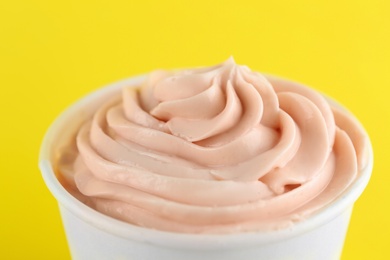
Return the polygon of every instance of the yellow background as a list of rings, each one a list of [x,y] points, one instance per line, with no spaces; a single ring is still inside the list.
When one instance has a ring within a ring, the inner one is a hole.
[[[218,64],[233,55],[238,63],[247,65],[256,70],[279,75],[308,84],[345,104],[363,123],[370,135],[374,147],[375,163],[372,179],[367,189],[356,204],[342,259],[390,259],[389,236],[390,163],[387,154],[390,143],[390,17],[390,2],[385,0],[315,1],[202,1],[96,1],[2,0],[0,4],[0,108],[1,114],[0,177],[0,259],[70,259],[56,203],[44,184],[37,166],[39,146],[46,129],[56,116],[72,102],[89,92],[110,82],[158,68],[176,68]]]

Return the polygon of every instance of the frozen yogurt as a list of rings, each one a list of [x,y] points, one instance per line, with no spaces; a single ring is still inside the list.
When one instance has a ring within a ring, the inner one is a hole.
[[[248,67],[238,65],[231,58],[218,66],[177,71],[154,71],[148,75],[142,86],[123,88],[120,94],[102,104],[93,117],[82,125],[72,143],[58,159],[57,168],[60,180],[69,192],[89,206],[104,214],[135,225],[160,230],[185,233],[232,233],[252,231],[281,229],[308,218],[328,205],[337,198],[350,186],[367,163],[368,139],[362,127],[353,116],[316,91],[303,85],[251,71]]]

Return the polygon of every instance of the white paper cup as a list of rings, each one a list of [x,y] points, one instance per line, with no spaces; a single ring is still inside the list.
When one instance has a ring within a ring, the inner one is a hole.
[[[354,203],[364,190],[369,180],[373,164],[372,149],[370,145],[368,164],[353,184],[331,204],[309,218],[287,229],[267,232],[254,232],[224,235],[206,234],[184,234],[154,230],[128,224],[104,215],[85,205],[68,193],[60,183],[53,170],[56,156],[59,148],[67,143],[81,123],[92,115],[93,111],[100,106],[107,97],[116,94],[123,86],[137,86],[145,79],[144,75],[119,82],[97,91],[78,101],[59,116],[46,133],[40,152],[39,164],[45,183],[58,202],[71,253],[73,259],[140,259],[144,260],[153,259],[171,260],[196,259],[208,260],[213,259],[222,259],[226,260],[239,259],[339,259],[343,246]]]

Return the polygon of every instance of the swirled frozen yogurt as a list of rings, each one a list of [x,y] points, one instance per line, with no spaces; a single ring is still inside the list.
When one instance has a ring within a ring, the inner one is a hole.
[[[232,58],[222,64],[213,67],[178,71],[157,71],[150,73],[142,86],[125,88],[115,97],[103,103],[91,119],[84,123],[77,133],[74,144],[57,162],[63,185],[75,196],[91,207],[109,216],[137,225],[160,230],[189,233],[227,233],[260,230],[280,229],[307,218],[333,201],[352,183],[366,164],[367,137],[359,123],[345,111],[334,106],[319,93],[302,85],[252,72],[248,67],[237,65]]]

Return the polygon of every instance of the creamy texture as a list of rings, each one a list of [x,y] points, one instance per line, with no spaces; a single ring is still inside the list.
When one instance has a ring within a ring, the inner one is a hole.
[[[58,164],[62,182],[72,194],[90,206],[107,215],[136,225],[168,231],[192,233],[225,233],[275,229],[282,228],[304,219],[333,201],[353,182],[366,163],[368,140],[359,123],[350,115],[336,107],[332,107],[324,97],[313,90],[299,84],[261,75],[244,66],[236,65],[232,58],[222,64],[214,67],[173,72],[157,71],[151,73],[140,88],[129,87],[101,106],[92,119],[85,122],[77,134],[75,146],[61,157]]]

